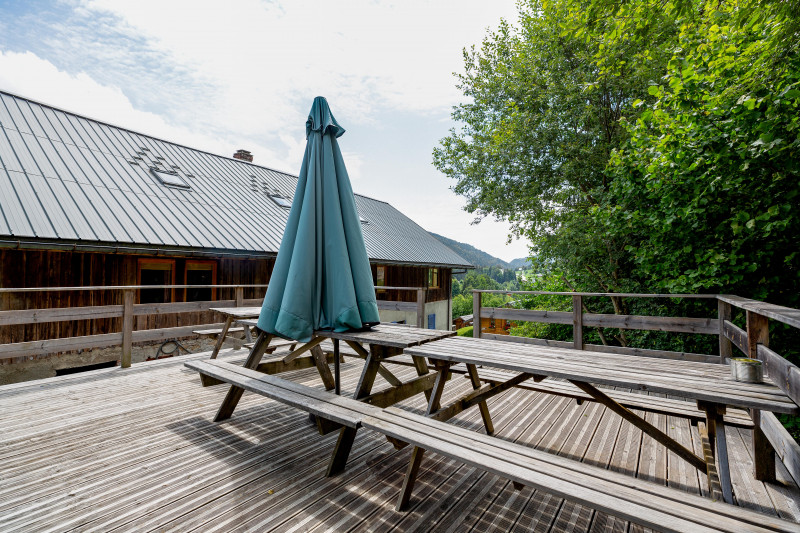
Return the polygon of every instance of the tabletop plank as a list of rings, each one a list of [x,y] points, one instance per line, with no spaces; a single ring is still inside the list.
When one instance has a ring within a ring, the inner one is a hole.
[[[210,310],[218,312],[228,317],[232,317],[236,319],[245,319],[258,318],[262,308],[260,307],[219,307],[217,308],[210,308]]]
[[[441,330],[434,330],[391,324],[380,323],[369,330],[359,331],[336,332],[329,330],[317,330],[312,334],[315,336],[354,342],[361,344],[375,344],[388,347],[401,348],[416,346],[456,335],[456,332]],[[257,319],[241,319],[238,323],[253,327],[257,326]]]
[[[691,399],[702,400],[740,407],[762,409],[774,412],[800,414],[800,408],[772,383],[753,384],[737,382],[731,378],[729,368],[725,365],[671,360],[667,363],[630,355],[589,354],[579,350],[554,348],[536,345],[514,344],[501,341],[458,337],[453,337],[406,349],[405,354],[443,360],[455,363],[465,363],[606,385],[614,385],[633,389],[674,394]]]

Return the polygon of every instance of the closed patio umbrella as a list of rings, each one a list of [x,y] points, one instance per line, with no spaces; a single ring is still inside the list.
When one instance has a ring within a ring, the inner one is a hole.
[[[258,328],[267,333],[302,342],[310,341],[314,330],[327,329],[339,332],[363,328],[380,323],[371,270],[362,233],[360,220],[350,182],[337,140],[345,131],[336,121],[325,98],[316,96],[306,123],[307,145],[288,220],[258,322]]]

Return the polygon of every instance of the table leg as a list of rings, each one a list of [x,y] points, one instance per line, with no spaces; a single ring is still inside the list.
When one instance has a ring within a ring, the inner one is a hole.
[[[356,435],[356,429],[347,427],[343,427],[340,432],[337,442],[326,473],[328,477],[334,476],[344,470],[350,452]],[[380,359],[370,352],[367,356],[364,368],[354,394],[354,399],[360,399],[369,395],[377,375],[380,364]]]
[[[327,357],[320,346],[316,346],[310,350],[316,366],[326,390],[332,390],[335,386],[334,376],[332,375],[327,361]]]
[[[341,391],[340,382],[340,360],[339,339],[333,339],[334,357],[334,371],[335,393],[336,395],[340,395]]]
[[[245,337],[245,341],[248,343],[254,342],[253,341],[249,326],[245,324],[243,324],[243,330]]]
[[[717,472],[724,502],[733,504],[733,492],[730,471],[724,420],[725,406],[711,403],[699,402],[706,413],[708,438],[710,447],[717,467]]]
[[[491,436],[494,432],[493,425],[488,407],[486,401],[482,401],[478,404],[487,434]],[[481,383],[475,364],[467,364],[467,370],[474,390],[481,389]]]
[[[412,452],[411,458],[396,506],[397,511],[401,511],[405,510],[409,502],[425,450],[422,448],[415,446]],[[437,377],[433,388],[430,392],[430,398],[425,415],[429,415],[436,411],[440,408],[442,394],[449,370],[449,364],[446,363],[442,364],[437,363]]]
[[[219,409],[214,421],[217,422],[230,418],[238,403],[244,391],[244,389],[232,385]],[[268,347],[273,337],[273,335],[260,332],[258,337],[244,365],[245,368],[252,369],[256,369]]]
[[[227,317],[223,326],[222,330],[219,335],[216,343],[211,355],[210,359],[216,359],[217,356],[223,344],[230,326],[233,321],[233,317]]]
[[[427,363],[423,357],[416,356],[412,356],[412,360],[415,367],[419,376],[425,375],[429,373],[429,369]],[[431,391],[429,390],[424,391],[427,401],[430,401]]]

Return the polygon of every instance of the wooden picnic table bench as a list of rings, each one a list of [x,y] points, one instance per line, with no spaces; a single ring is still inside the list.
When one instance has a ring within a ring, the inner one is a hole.
[[[601,403],[707,475],[710,495],[733,503],[733,491],[730,479],[724,417],[728,406],[793,414],[800,413],[800,408],[780,389],[772,383],[751,384],[732,381],[728,367],[723,365],[612,354],[597,355],[577,350],[462,337],[454,337],[406,350],[407,355],[429,358],[435,365],[439,375],[448,374],[454,365],[464,364],[474,389],[471,393],[442,407],[440,400],[445,381],[438,378],[430,397],[429,412],[432,418],[443,421],[472,406],[479,406],[487,434],[494,433],[486,399],[530,380],[540,382],[548,377],[562,378],[596,401]],[[618,386],[630,389],[665,393],[697,401],[697,407],[705,413],[705,422],[698,426],[703,444],[703,457],[699,457],[667,434],[628,409],[596,385]],[[414,449],[400,501],[407,501],[412,490],[423,452],[419,447]],[[492,381],[483,385],[478,368],[484,373],[487,369],[513,371],[505,381]]]
[[[220,313],[225,317],[225,321],[217,338],[217,342],[213,350],[210,358],[215,360],[223,344],[225,339],[230,331],[231,325],[235,322],[242,323],[242,328],[246,330],[246,340],[251,341],[249,330],[247,325],[241,322],[246,319],[257,319],[261,311],[261,307],[220,307],[218,308],[210,308],[210,310]]]
[[[698,408],[696,403],[684,400],[602,388],[604,393],[625,407],[643,411],[686,418],[694,424],[699,420],[705,420],[706,415],[704,411]],[[517,388],[576,399],[580,403],[585,401],[594,402],[595,398],[580,389],[567,381],[549,378],[538,382],[533,379],[529,379],[516,385]],[[751,428],[754,424],[749,414],[746,410],[735,408],[728,408],[723,418],[724,423],[731,426]],[[480,381],[496,384],[502,383],[515,376],[509,372],[484,368],[479,370]],[[465,374],[468,378],[466,365],[455,365],[450,368],[451,372]]]
[[[426,449],[474,467],[512,480],[517,488],[527,485],[660,531],[673,532],[757,532],[800,531],[800,525],[737,507],[725,504],[645,481],[492,437],[396,408],[383,409],[360,401],[326,392],[253,370],[221,361],[187,361],[186,366],[242,389],[256,393],[315,415],[319,419],[354,430],[362,427],[373,430],[397,440],[407,441],[420,449]],[[343,466],[336,463],[337,455],[335,451],[328,467],[328,475],[334,474]]]

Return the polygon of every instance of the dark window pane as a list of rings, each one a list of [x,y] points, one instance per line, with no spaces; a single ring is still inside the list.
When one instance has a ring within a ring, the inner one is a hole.
[[[186,271],[186,285],[210,285],[214,284],[213,275],[213,269],[201,270],[191,269]],[[212,288],[187,288],[186,297],[186,301],[208,301],[212,300]]]
[[[140,272],[141,278],[141,285],[167,285],[171,284],[171,270],[161,270],[142,268]],[[171,301],[170,294],[171,289],[142,289],[140,296],[140,303],[165,303]]]

